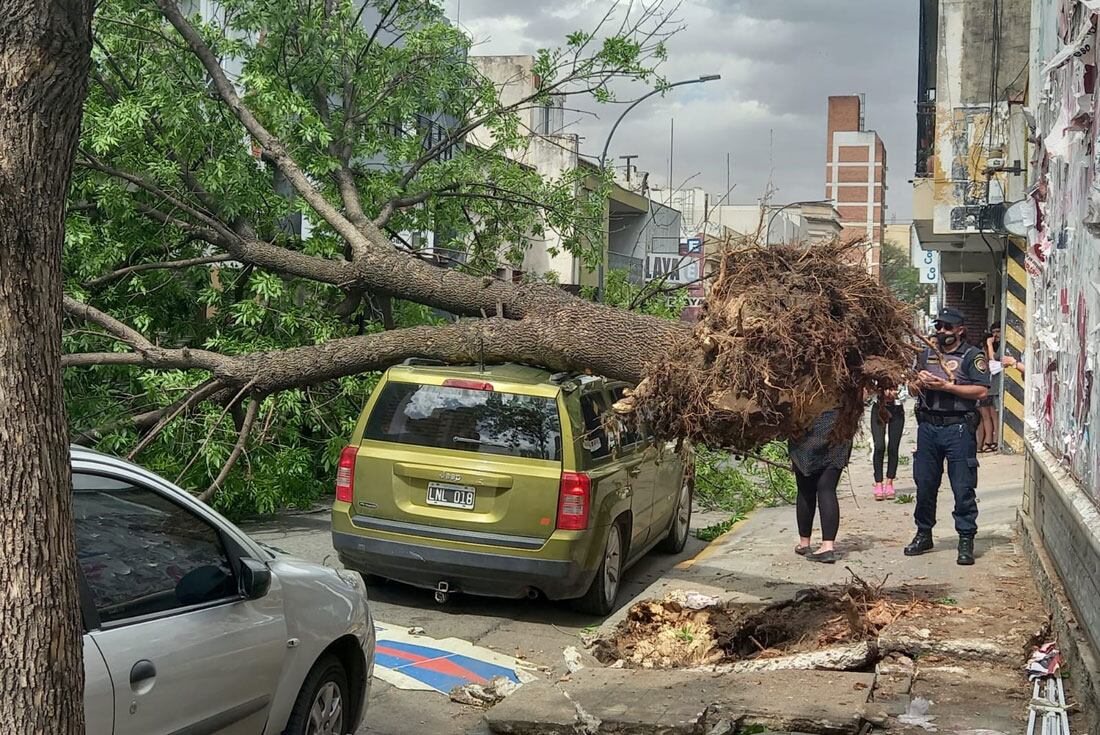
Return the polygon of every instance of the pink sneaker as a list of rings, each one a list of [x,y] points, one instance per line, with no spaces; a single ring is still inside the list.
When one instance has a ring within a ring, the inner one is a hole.
[[[873,490],[875,499],[877,501],[881,501],[885,499],[885,492],[884,487],[882,483],[876,483]]]
[[[895,499],[895,491],[892,479],[888,479],[885,483],[883,493],[884,491],[884,498],[887,500],[891,500]]]

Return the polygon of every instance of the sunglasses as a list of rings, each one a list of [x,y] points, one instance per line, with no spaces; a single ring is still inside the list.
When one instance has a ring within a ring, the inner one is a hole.
[[[950,324],[946,322],[937,321],[933,324],[936,331],[945,331],[950,330],[955,328],[955,325]]]

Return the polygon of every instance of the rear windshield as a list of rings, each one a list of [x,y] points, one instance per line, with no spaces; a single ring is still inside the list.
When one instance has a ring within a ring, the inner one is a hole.
[[[367,422],[365,439],[453,450],[527,458],[560,461],[562,440],[557,404],[553,398],[409,383],[391,382],[385,385]]]

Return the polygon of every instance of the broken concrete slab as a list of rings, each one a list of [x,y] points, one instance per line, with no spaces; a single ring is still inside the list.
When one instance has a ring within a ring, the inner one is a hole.
[[[916,663],[906,655],[894,653],[883,658],[876,666],[876,678],[873,696],[875,705],[880,708],[885,715],[900,715],[907,711],[911,702],[911,691],[916,673]]]
[[[855,644],[834,646],[819,651],[735,662],[704,667],[699,667],[699,671],[710,671],[714,673],[735,673],[762,672],[784,670],[815,670],[850,671],[863,669],[877,657],[877,647],[875,642],[863,641]]]
[[[1019,665],[1032,647],[1033,642],[1045,624],[1045,616],[1031,605],[1027,605],[1028,613],[1014,609],[987,607],[942,606],[931,610],[917,610],[883,629],[879,634],[879,646],[882,653],[897,652],[914,655],[938,654],[960,661],[993,661],[1011,665]]]
[[[576,732],[599,733],[652,733],[664,735],[695,735],[705,733],[725,720],[743,727],[754,725],[778,732],[791,731],[844,735],[858,733],[874,682],[874,674],[866,673],[788,670],[759,673],[721,673],[682,670],[674,671],[587,669],[558,684],[542,682],[526,686],[486,714],[492,732],[510,735],[572,735]]]
[[[944,639],[921,635],[921,629],[904,627],[885,631],[878,637],[879,651],[886,653],[900,653],[913,656],[938,655],[962,662],[997,662],[1005,664],[1018,664],[1023,657],[1022,649],[1015,649],[995,640],[975,638],[963,639],[954,638]]]

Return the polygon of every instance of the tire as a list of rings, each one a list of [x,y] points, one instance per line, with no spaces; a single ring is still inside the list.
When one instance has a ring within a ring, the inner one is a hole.
[[[580,612],[593,615],[604,616],[612,612],[615,608],[621,583],[624,561],[623,524],[616,522],[610,526],[601,563],[593,580],[585,595],[573,602],[573,607]]]
[[[352,719],[354,715],[346,671],[338,659],[331,655],[323,655],[309,672],[297,697],[283,735],[347,735],[354,726]]]
[[[685,477],[676,505],[667,535],[658,543],[657,548],[661,552],[669,554],[679,554],[685,548],[689,533],[692,511],[693,487],[693,479]]]

